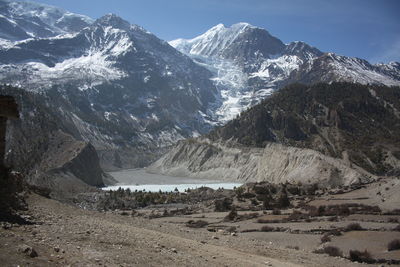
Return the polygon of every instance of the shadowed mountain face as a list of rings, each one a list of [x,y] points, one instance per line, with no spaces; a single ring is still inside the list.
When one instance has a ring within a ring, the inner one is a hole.
[[[204,137],[181,142],[152,166],[152,171],[162,173],[206,178],[221,177],[227,180],[285,182],[319,183],[331,186],[371,181],[377,175],[398,175],[400,170],[400,88],[346,83],[313,84],[312,86],[294,84],[281,89],[257,105],[244,112],[224,126],[217,128]]]
[[[7,86],[0,86],[0,95],[12,95],[18,104],[20,115],[19,119],[9,120],[6,137],[6,165],[22,173],[29,184],[49,188],[55,191],[75,192],[88,189],[88,185],[95,186],[104,186],[109,177],[102,170],[99,164],[99,159],[95,149],[90,143],[75,138],[78,131],[71,120],[66,120],[57,107],[64,105],[62,98],[49,101],[48,97],[40,96],[20,89]]]
[[[326,155],[338,158],[348,157],[350,161],[375,174],[384,174],[393,169],[388,158],[399,159],[400,145],[400,91],[398,87],[367,86],[348,83],[332,83],[331,85],[323,84],[318,84],[311,86],[296,84],[285,87],[257,105],[242,114],[236,119],[229,122],[223,127],[216,129],[209,134],[211,140],[234,140],[239,143],[248,146],[263,147],[270,142],[278,143],[290,146],[313,149],[321,152]]]

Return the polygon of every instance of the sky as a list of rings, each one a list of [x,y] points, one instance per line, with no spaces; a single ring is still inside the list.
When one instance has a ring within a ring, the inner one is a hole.
[[[265,29],[285,43],[293,41],[303,41],[325,52],[332,52],[347,56],[363,58],[373,63],[395,61],[400,61],[400,0],[234,0],[90,0],[40,0],[36,2],[57,6],[75,13],[83,14],[95,19],[109,13],[118,15],[131,23],[140,25],[160,38],[168,41],[179,38],[192,38],[201,34],[217,24],[222,23],[227,26],[240,22],[246,22]]]

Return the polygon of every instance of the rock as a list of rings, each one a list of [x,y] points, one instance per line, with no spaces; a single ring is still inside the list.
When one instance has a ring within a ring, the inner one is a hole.
[[[177,249],[175,248],[171,248],[171,250],[173,253],[177,253]]]
[[[54,251],[58,253],[59,251],[60,253],[60,248],[58,247],[54,247]]]
[[[5,222],[3,224],[2,222],[2,227],[3,229],[7,230],[12,228],[12,224]]]
[[[218,239],[220,238],[216,236],[212,236],[212,239]]]
[[[18,251],[27,255],[32,258],[37,257],[38,257],[38,253],[34,250],[35,249],[27,245],[21,245],[20,247],[19,245]]]
[[[237,236],[237,235],[234,231],[233,233],[232,231],[231,236]]]

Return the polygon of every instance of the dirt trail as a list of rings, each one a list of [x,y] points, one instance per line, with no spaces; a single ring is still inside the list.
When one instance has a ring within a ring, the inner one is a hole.
[[[345,260],[300,251],[271,249],[273,258],[263,255],[258,248],[253,247],[252,243],[236,237],[227,236],[224,244],[214,242],[213,238],[189,238],[198,232],[188,229],[185,233],[179,234],[179,230],[169,225],[157,225],[152,220],[120,215],[113,213],[103,213],[83,210],[34,195],[29,198],[30,213],[34,220],[40,223],[35,225],[15,227],[0,230],[0,260],[3,266],[130,266],[134,265],[145,266],[291,266],[357,266]],[[23,244],[33,247],[37,252],[39,256],[34,259],[17,250]],[[241,242],[240,248],[230,246],[236,242]]]

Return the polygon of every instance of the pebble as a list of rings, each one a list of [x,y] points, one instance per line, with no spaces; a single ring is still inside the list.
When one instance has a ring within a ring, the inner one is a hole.
[[[216,236],[212,236],[212,239],[218,239],[220,238]]]

